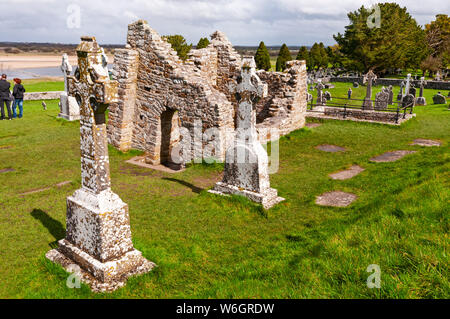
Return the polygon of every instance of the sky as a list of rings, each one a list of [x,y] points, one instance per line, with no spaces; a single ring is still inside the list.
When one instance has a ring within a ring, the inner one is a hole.
[[[334,44],[333,34],[342,33],[348,22],[347,13],[358,9],[362,5],[369,7],[378,2],[374,0],[221,0],[214,1],[198,0],[22,0],[0,0],[0,42],[10,41],[17,42],[41,42],[78,43],[81,35],[91,35],[96,37],[100,44],[125,44],[126,40],[127,25],[139,19],[147,20],[150,26],[162,35],[181,34],[191,43],[196,44],[201,37],[208,37],[216,30],[224,31],[233,45],[258,45],[261,40],[267,45],[311,45],[315,42],[322,42],[326,45]],[[407,7],[410,14],[422,25],[434,20],[435,15],[441,13],[450,14],[450,0],[395,0],[399,5]]]

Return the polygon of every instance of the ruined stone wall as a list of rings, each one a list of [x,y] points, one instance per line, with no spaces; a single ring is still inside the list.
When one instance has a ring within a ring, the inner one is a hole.
[[[187,60],[183,62],[167,42],[142,19],[129,25],[126,49],[116,50],[113,74],[119,85],[119,102],[110,106],[108,126],[108,139],[111,144],[125,152],[131,148],[145,150],[152,163],[159,164],[161,157],[161,143],[177,144],[180,127],[187,128],[191,134],[192,150],[203,147],[194,136],[193,123],[201,121],[203,133],[208,128],[217,127],[221,133],[213,138],[220,141],[220,153],[215,153],[216,157],[223,159],[228,141],[225,137],[225,132],[234,130],[234,116],[237,105],[233,89],[241,67],[241,58],[224,34],[218,31],[211,35],[211,43],[207,48],[191,51]],[[260,71],[258,74],[263,82],[267,82],[269,86],[269,97],[259,102],[258,107],[258,131],[267,128],[278,128],[283,135],[304,126],[306,107],[306,69],[304,61],[290,61],[286,71],[282,73]],[[165,123],[172,123],[170,142],[160,134],[167,134]],[[203,146],[209,142],[204,140]],[[196,153],[194,157],[203,155]]]
[[[218,127],[223,130],[233,128],[232,106],[224,94],[213,87],[214,64],[206,61],[196,64],[202,57],[194,56],[184,64],[178,57],[176,53],[167,42],[163,40],[157,32],[152,29],[143,21],[139,21],[129,26],[127,40],[129,48],[118,52],[115,57],[116,64],[114,73],[119,83],[119,95],[121,102],[112,106],[110,113],[110,143],[122,150],[133,148],[147,151],[156,164],[160,159],[159,149],[161,145],[161,117],[163,112],[170,111],[179,118],[179,126],[189,129],[192,135],[191,142],[195,143],[193,128],[195,120],[201,120],[204,130],[213,127]],[[129,64],[124,57],[134,50],[138,56],[137,76],[135,81],[126,72]],[[135,82],[135,94],[127,90],[129,82]],[[127,134],[124,128],[132,130],[132,137],[129,146]],[[128,113],[122,110],[123,105],[128,105]],[[213,57],[211,50],[206,50]],[[129,51],[126,55],[123,51]],[[132,117],[132,125],[129,121]],[[174,130],[179,129],[174,126]]]
[[[307,83],[306,66],[304,61],[299,61],[295,60],[287,63],[288,68],[283,72],[267,72],[263,70],[258,71],[257,73],[261,80],[268,84],[268,96],[257,103],[256,107],[258,128],[268,127],[280,129],[280,135],[285,135],[292,131],[300,128],[304,126],[307,103],[306,99]]]

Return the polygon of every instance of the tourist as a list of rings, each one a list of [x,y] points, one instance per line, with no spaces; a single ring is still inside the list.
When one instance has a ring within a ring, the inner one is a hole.
[[[4,120],[5,119],[4,108],[5,103],[7,105],[6,106],[8,114],[8,119],[11,120],[12,118],[11,110],[10,106],[12,98],[11,96],[10,87],[10,83],[5,79],[7,79],[7,75],[6,74],[2,74],[0,81],[0,96],[1,112],[1,116],[0,120]]]
[[[22,119],[23,113],[23,101],[25,89],[21,83],[21,79],[17,78],[14,78],[15,86],[14,84],[13,93],[14,100],[13,107],[13,118],[17,118],[16,108],[18,105],[19,109],[19,113],[18,117]]]
[[[352,90],[353,89],[349,88],[347,94],[348,92],[348,99],[351,99],[352,94]]]

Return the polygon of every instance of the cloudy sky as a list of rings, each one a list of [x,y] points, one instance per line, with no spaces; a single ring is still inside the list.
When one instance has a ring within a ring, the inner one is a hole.
[[[125,44],[127,25],[138,19],[146,19],[151,27],[161,34],[183,34],[189,42],[196,44],[200,37],[209,36],[214,30],[224,31],[234,45],[256,45],[262,40],[268,45],[279,45],[283,43],[290,45],[310,45],[315,42],[323,42],[327,45],[335,43],[331,35],[344,31],[344,27],[348,22],[346,14],[357,9],[362,5],[370,6],[378,1],[372,0],[218,0],[214,1],[198,0],[17,0],[0,0],[0,41],[78,43],[80,35],[94,35],[101,44]],[[449,14],[450,5],[448,0],[395,0],[399,5],[407,7],[410,14],[422,25],[431,21],[437,13]]]

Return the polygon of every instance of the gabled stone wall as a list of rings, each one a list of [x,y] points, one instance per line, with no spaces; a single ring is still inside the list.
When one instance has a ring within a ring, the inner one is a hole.
[[[173,147],[179,140],[179,131],[181,127],[188,129],[191,135],[191,151],[202,147],[194,136],[194,122],[201,122],[203,132],[209,128],[219,128],[219,136],[213,136],[220,144],[215,157],[223,159],[230,135],[225,134],[234,130],[236,101],[234,93],[234,89],[241,65],[241,58],[223,33],[217,31],[211,35],[211,43],[207,48],[191,51],[186,61],[180,60],[176,53],[164,39],[142,19],[128,26],[127,47],[116,51],[113,75],[119,83],[119,102],[110,105],[108,125],[108,141],[123,152],[132,148],[146,151],[148,162],[152,164],[159,164],[161,160],[161,143]],[[275,73],[265,72],[261,78],[269,84],[269,97],[257,105],[261,126],[280,128],[282,134],[303,127],[306,107],[306,69],[303,62],[295,61],[285,73]],[[162,136],[170,131],[170,138]],[[190,154],[195,158],[203,154]],[[168,132],[167,123],[171,123]],[[204,146],[209,141],[203,141]]]

